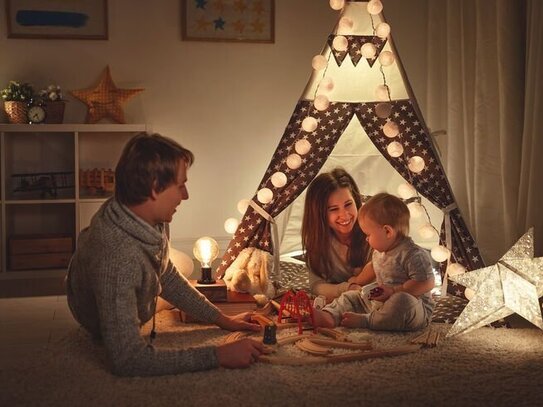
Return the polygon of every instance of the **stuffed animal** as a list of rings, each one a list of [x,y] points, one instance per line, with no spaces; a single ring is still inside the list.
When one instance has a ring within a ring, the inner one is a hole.
[[[273,284],[269,279],[269,274],[273,266],[273,259],[270,253],[253,247],[249,247],[242,250],[236,259],[226,271],[223,279],[228,289],[233,291],[249,293],[254,296],[264,296],[269,299],[274,297],[275,291]]]

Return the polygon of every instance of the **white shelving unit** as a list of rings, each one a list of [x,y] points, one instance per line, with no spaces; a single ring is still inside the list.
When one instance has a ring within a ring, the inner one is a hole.
[[[66,269],[43,269],[33,267],[27,270],[10,267],[9,240],[17,236],[40,235],[62,235],[72,237],[74,250],[78,233],[89,224],[91,218],[99,207],[112,193],[84,187],[79,182],[79,170],[106,169],[114,169],[123,147],[128,140],[136,134],[147,129],[145,125],[139,124],[124,125],[120,124],[0,124],[0,167],[1,211],[0,284],[8,280],[49,278],[63,276]],[[54,176],[56,186],[51,184],[51,180]]]

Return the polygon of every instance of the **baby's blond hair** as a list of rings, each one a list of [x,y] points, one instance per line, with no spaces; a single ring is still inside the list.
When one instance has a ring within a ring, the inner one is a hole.
[[[370,198],[361,208],[359,212],[359,217],[366,217],[383,226],[388,225],[395,229],[401,236],[409,236],[409,227],[410,213],[406,204],[399,198],[388,193],[378,193]]]

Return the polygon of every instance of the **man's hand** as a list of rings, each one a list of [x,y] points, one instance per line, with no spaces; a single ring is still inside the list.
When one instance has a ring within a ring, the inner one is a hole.
[[[230,368],[244,368],[248,367],[253,363],[257,361],[259,356],[264,352],[264,347],[262,343],[249,338],[245,338],[240,340],[218,346],[216,350],[217,359],[221,367]]]
[[[224,314],[221,314],[216,323],[220,328],[232,331],[250,330],[251,331],[259,331],[263,328],[257,323],[251,322],[251,318],[252,312],[246,312],[232,316],[228,316]]]

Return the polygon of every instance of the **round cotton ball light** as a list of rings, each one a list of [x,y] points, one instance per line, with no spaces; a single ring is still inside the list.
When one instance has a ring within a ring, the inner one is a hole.
[[[441,262],[445,261],[449,258],[450,254],[450,250],[445,247],[446,246],[439,245],[434,247],[431,250],[431,257],[437,262]]]
[[[391,30],[390,25],[384,22],[380,22],[376,27],[376,34],[379,38],[383,39],[387,38],[390,33]]]
[[[334,10],[340,10],[344,7],[345,3],[345,0],[330,0],[329,5],[330,3],[330,7]]]
[[[436,231],[433,226],[429,223],[426,223],[419,228],[419,235],[424,239],[430,239],[435,237],[436,235]]]
[[[379,85],[376,87],[375,94],[378,100],[383,101],[388,101],[389,99],[389,89],[387,85]]]
[[[268,204],[273,198],[273,193],[271,189],[267,188],[263,188],[258,191],[257,196],[258,201],[262,203],[263,204]]]
[[[295,151],[300,155],[304,155],[308,153],[310,151],[311,147],[311,143],[306,139],[299,139],[295,144]]]
[[[224,223],[224,228],[226,232],[230,234],[234,234],[236,231],[239,224],[239,223],[238,219],[234,218],[228,218]]]
[[[380,62],[382,66],[389,66],[393,64],[395,60],[394,54],[390,51],[384,51],[380,53],[379,58],[379,62]]]
[[[271,181],[274,187],[279,188],[285,186],[288,180],[287,176],[282,172],[278,171],[280,172],[275,172],[271,177]]]
[[[394,122],[392,121],[388,121],[383,127],[383,132],[387,137],[392,138],[393,138],[398,136],[400,132],[399,130],[399,126]]]
[[[404,149],[401,143],[395,141],[390,143],[389,143],[387,147],[387,151],[390,156],[396,158],[402,155],[404,151]]]
[[[409,210],[411,217],[416,219],[421,217],[422,216],[424,212],[423,208],[421,204],[417,202],[411,202],[407,205]]]
[[[403,199],[407,200],[408,199],[416,196],[416,190],[411,184],[407,183],[404,183],[400,184],[397,190],[398,191],[398,195]]]
[[[416,173],[420,173],[425,167],[425,163],[423,158],[419,156],[414,156],[408,159],[408,167],[412,172]]]
[[[237,209],[239,213],[243,215],[246,212],[249,205],[249,200],[247,199],[242,199],[238,202],[237,207]]]
[[[311,132],[315,131],[318,125],[318,124],[317,120],[313,117],[309,116],[302,121],[302,129],[307,132]]]
[[[458,263],[451,263],[447,268],[447,273],[449,276],[453,276],[462,274],[466,272],[466,271],[465,267]]]
[[[294,170],[299,168],[301,166],[302,162],[302,158],[297,154],[293,153],[288,156],[286,160],[286,163],[289,168]]]
[[[361,53],[363,57],[369,59],[373,59],[375,56],[377,52],[375,45],[369,42],[364,44],[363,44],[361,48]]]
[[[391,113],[392,107],[393,106],[389,103],[378,103],[375,108],[375,114],[380,118],[385,119],[389,117]]]
[[[326,58],[322,55],[317,55],[313,57],[312,62],[312,68],[318,71],[322,70],[327,67],[328,62]]]
[[[169,256],[171,261],[174,265],[178,272],[179,272],[184,276],[188,278],[192,273],[194,269],[194,263],[191,257],[185,253],[174,248],[170,246],[169,251]]]
[[[342,52],[342,51],[346,51],[348,47],[348,39],[341,35],[337,35],[332,42],[332,45],[335,50]]]
[[[327,110],[330,104],[329,98],[325,95],[319,95],[317,96],[316,96],[313,103],[315,107],[318,111],[322,111]]]
[[[348,17],[343,17],[339,20],[338,27],[341,31],[350,31],[354,27],[354,23],[352,19]]]
[[[383,6],[380,0],[370,0],[367,5],[367,9],[368,13],[372,15],[376,15],[380,13],[383,9]]]
[[[326,92],[329,92],[333,90],[334,86],[334,81],[329,77],[325,77],[320,81],[319,86],[319,90]]]
[[[475,291],[469,288],[466,288],[464,294],[466,298],[467,299],[471,301],[474,297],[476,293],[475,292]]]

